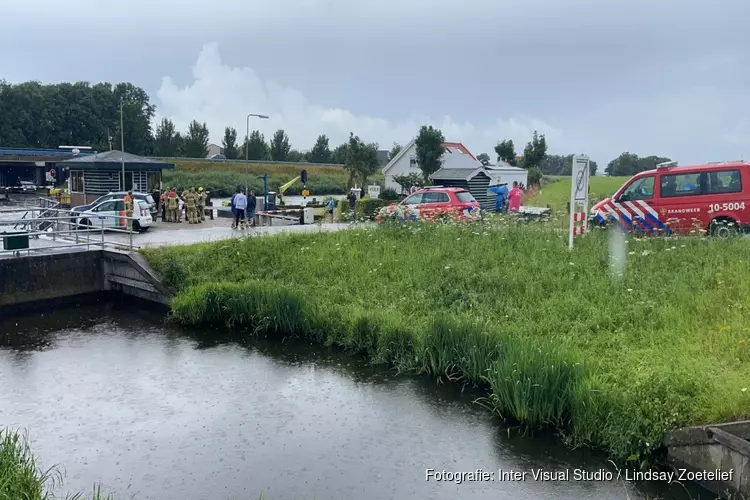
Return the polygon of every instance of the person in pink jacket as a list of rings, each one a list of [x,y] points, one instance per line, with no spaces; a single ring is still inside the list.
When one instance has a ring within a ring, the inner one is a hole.
[[[520,210],[522,191],[518,186],[518,182],[514,180],[513,186],[508,195],[508,210],[517,212]]]

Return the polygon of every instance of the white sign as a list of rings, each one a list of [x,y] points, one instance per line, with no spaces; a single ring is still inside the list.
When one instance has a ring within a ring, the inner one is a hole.
[[[379,198],[380,190],[380,186],[378,185],[372,185],[368,186],[368,195],[372,198]]]
[[[584,155],[573,156],[572,162],[571,183],[571,194],[569,208],[569,249],[573,248],[574,239],[577,234],[584,234],[587,223],[589,179],[590,172],[589,165],[589,158]]]
[[[572,201],[584,202],[587,200],[588,194],[589,175],[590,171],[589,166],[589,158],[586,156],[574,156],[572,162]]]

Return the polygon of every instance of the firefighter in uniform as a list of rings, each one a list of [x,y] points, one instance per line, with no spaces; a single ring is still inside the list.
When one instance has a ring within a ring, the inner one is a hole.
[[[196,224],[196,207],[197,195],[195,192],[194,188],[191,187],[186,193],[183,198],[185,205],[187,209],[187,217],[190,224]]]
[[[132,191],[128,191],[124,199],[125,215],[128,219],[127,220],[127,230],[132,231],[133,222],[132,219],[134,211],[134,202],[133,198]]]
[[[200,223],[205,220],[205,210],[206,196],[203,187],[199,187],[197,195],[197,222]]]
[[[186,196],[187,196],[189,192],[189,188],[185,188],[182,192],[180,196],[180,198],[183,202],[183,208],[179,213],[178,223],[179,221],[180,223],[184,214],[186,220],[188,220],[188,213],[187,209]]]
[[[174,188],[171,188],[167,196],[167,222],[177,222],[177,213],[179,204],[176,193]]]
[[[161,212],[161,218],[162,222],[166,222],[167,218],[166,216],[167,212],[166,206],[167,198],[167,192],[166,190],[162,190],[160,195],[159,198],[160,203],[159,204],[159,209]]]

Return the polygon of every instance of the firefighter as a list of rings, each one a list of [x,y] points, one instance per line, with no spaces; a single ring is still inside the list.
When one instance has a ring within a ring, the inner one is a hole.
[[[167,192],[166,190],[162,190],[160,195],[159,198],[160,203],[158,204],[160,205],[161,217],[162,222],[166,222],[167,220],[167,215],[166,217],[167,211],[166,205],[167,199]]]
[[[197,194],[195,193],[195,189],[191,187],[186,193],[183,198],[185,205],[187,209],[187,216],[189,224],[193,224],[197,223],[196,218],[196,208]]]
[[[127,218],[127,223],[126,223],[128,231],[132,231],[133,222],[132,219],[134,211],[134,202],[133,198],[132,191],[128,191],[124,199],[125,215]]]
[[[167,222],[177,222],[177,213],[179,204],[178,200],[177,195],[174,188],[171,188],[167,196]]]
[[[197,195],[197,222],[200,223],[205,220],[205,208],[206,196],[203,187],[199,187]]]
[[[188,213],[187,209],[186,198],[189,192],[189,188],[185,188],[181,193],[179,198],[183,201],[183,205],[182,210],[179,211],[179,215],[178,222],[182,223],[181,222],[183,216],[184,214],[185,219],[188,220]]]

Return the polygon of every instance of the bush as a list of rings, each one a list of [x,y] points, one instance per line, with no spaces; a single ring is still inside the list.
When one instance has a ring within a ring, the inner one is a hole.
[[[401,198],[398,193],[394,189],[390,188],[386,188],[380,192],[380,199],[384,200],[393,201],[397,201]]]
[[[373,220],[377,215],[381,208],[390,204],[390,201],[377,198],[361,198],[356,201],[356,214],[358,220]],[[340,199],[338,203],[342,215],[347,220],[350,216],[350,211],[348,199]]]

